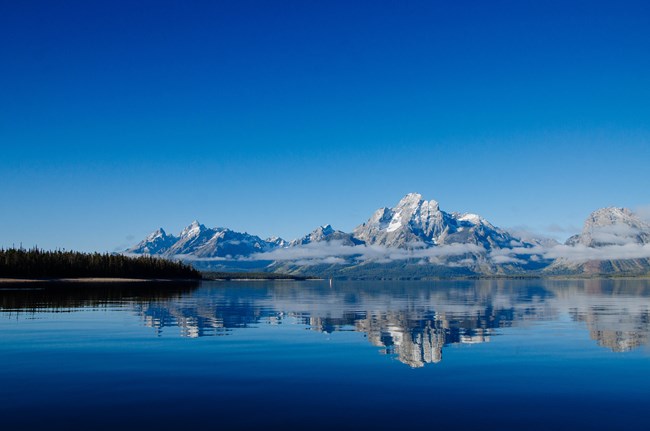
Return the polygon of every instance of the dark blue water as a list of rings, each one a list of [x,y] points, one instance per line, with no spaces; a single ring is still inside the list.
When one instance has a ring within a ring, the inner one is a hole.
[[[40,290],[0,290],[0,422],[3,429],[113,430],[118,429],[315,429],[473,429],[492,430],[645,429],[649,420],[650,384],[650,282],[646,280],[528,281],[501,281],[349,283],[345,282],[262,282],[204,283],[199,286],[177,285],[61,286]]]

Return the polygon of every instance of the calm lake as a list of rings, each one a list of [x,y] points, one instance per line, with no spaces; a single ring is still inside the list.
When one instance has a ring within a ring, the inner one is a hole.
[[[3,429],[123,430],[128,429],[320,429],[334,430],[399,429],[563,430],[567,429],[614,430],[646,427],[650,416],[650,280],[487,280],[426,282],[278,282],[204,282],[199,285],[71,285],[32,290],[0,289],[0,415]]]

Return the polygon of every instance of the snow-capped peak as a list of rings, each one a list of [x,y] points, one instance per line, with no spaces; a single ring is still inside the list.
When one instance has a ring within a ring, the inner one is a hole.
[[[165,238],[167,235],[163,228],[162,227],[151,233],[146,237],[145,241],[149,242],[153,241],[158,238]]]
[[[586,219],[582,232],[578,235],[574,235],[565,242],[569,245],[581,244],[590,247],[596,247],[610,245],[641,244],[646,244],[650,243],[650,225],[644,221],[627,208],[611,207],[607,207],[595,211]]]
[[[264,240],[272,246],[273,246],[282,248],[287,246],[289,244],[287,241],[280,237],[276,236],[272,236]]]
[[[180,235],[182,239],[183,238],[192,237],[196,236],[206,229],[204,225],[200,224],[197,220],[194,220],[191,224],[184,229],[183,230]]]
[[[432,209],[437,210],[439,209],[439,203],[435,200],[425,201],[420,193],[409,193],[403,197],[393,209],[396,210],[404,208],[408,208],[415,209],[419,207],[425,206]]]
[[[331,224],[325,224],[327,225],[323,225],[318,229],[325,235],[333,233],[335,231]]]
[[[411,193],[406,194],[400,201],[397,206],[401,206],[401,205],[415,202],[416,203],[423,200],[423,198],[421,194],[415,192],[411,192]]]
[[[138,254],[158,254],[163,253],[169,249],[177,239],[172,235],[167,235],[165,231],[161,228],[151,233],[142,241],[133,247],[127,250],[127,252]]]
[[[634,224],[638,223],[640,221],[628,208],[612,207],[607,207],[596,210],[592,213],[587,220],[587,224],[595,226],[600,226],[622,222]]]
[[[437,201],[433,200],[427,201],[418,193],[409,193],[401,199],[395,207],[379,209],[367,222],[355,228],[355,237],[367,243],[392,247],[408,248],[416,244],[426,244],[430,246],[455,243],[465,243],[480,244],[488,248],[496,247],[510,243],[513,238],[504,231],[496,228],[476,214],[468,213],[447,213],[441,210]]]
[[[468,222],[472,224],[477,225],[481,224],[482,220],[482,219],[479,215],[471,213],[464,213],[459,216],[458,219],[460,221]]]
[[[350,246],[354,245],[358,245],[362,243],[361,241],[355,239],[353,235],[334,229],[331,225],[327,224],[327,225],[320,226],[307,235],[301,238],[293,240],[289,244],[290,247],[298,246],[321,242],[339,241],[342,245],[346,245]]]

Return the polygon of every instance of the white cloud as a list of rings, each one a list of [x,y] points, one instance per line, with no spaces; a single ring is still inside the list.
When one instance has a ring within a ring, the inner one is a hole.
[[[513,256],[503,255],[494,255],[496,256],[491,256],[492,263],[499,264],[513,263],[520,264],[525,264],[526,262]]]
[[[291,261],[304,263],[308,261],[312,264],[319,263],[344,263],[346,258],[352,258],[358,261],[371,261],[383,263],[401,260],[418,259],[431,259],[465,255],[469,253],[485,253],[486,251],[483,247],[472,244],[453,244],[429,248],[425,248],[423,244],[411,249],[391,248],[379,246],[367,246],[363,245],[353,246],[344,245],[339,241],[330,241],[332,242],[313,243],[301,246],[278,249],[268,252],[251,255],[247,260],[258,260]]]
[[[481,246],[473,244],[452,244],[426,248],[422,246],[410,249],[390,248],[379,246],[348,246],[339,241],[315,243],[294,247],[276,249],[268,252],[254,254],[248,257],[234,259],[230,257],[199,258],[188,255],[179,255],[174,257],[183,260],[206,261],[226,261],[230,260],[251,261],[261,260],[283,262],[292,262],[298,265],[343,264],[347,262],[369,262],[386,263],[404,260],[413,260],[422,263],[445,264],[451,266],[462,266],[474,263],[472,258],[450,261],[446,258],[461,257],[469,254],[482,255],[495,264],[504,264],[508,263],[523,264],[529,261],[538,261],[542,259],[563,259],[569,262],[579,263],[594,260],[614,260],[650,258],[650,244],[636,244],[628,237],[629,242],[624,244],[618,243],[601,247],[587,247],[583,245],[570,246],[557,244],[552,246],[516,247],[488,251]],[[617,227],[615,233],[620,234],[632,233],[632,229],[622,229]],[[613,235],[613,230],[604,232]]]
[[[496,263],[503,263],[508,262],[508,258],[521,259],[525,255],[532,255],[531,260],[538,260],[539,258],[550,259],[563,259],[570,262],[579,263],[588,261],[633,259],[650,258],[650,244],[644,244],[629,243],[623,244],[610,245],[599,247],[589,247],[582,245],[569,246],[567,245],[557,245],[550,247],[544,247],[540,246],[529,248],[518,248],[495,250],[491,251],[489,256],[492,261]]]
[[[641,233],[639,230],[634,227],[621,223],[595,228],[591,233],[592,239],[596,242],[605,244],[622,245],[634,242],[633,239]]]
[[[581,245],[571,246],[562,245],[554,247],[546,251],[545,256],[552,259],[561,258],[574,262],[583,262],[593,260],[616,260],[633,259],[650,258],[650,244],[638,244],[630,243],[621,245],[611,245],[594,248]]]

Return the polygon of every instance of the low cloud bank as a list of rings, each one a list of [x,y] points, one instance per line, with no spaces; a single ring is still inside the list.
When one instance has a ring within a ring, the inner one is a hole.
[[[618,244],[599,247],[589,247],[579,244],[574,246],[562,245],[557,245],[550,247],[544,247],[540,246],[529,248],[518,247],[518,248],[494,250],[490,252],[489,256],[494,263],[522,263],[524,256],[528,255],[538,259],[546,259],[550,260],[561,259],[573,263],[583,263],[589,261],[639,259],[650,258],[650,244],[641,244],[630,243],[626,244]]]
[[[303,246],[283,249],[277,249],[270,252],[253,255],[246,260],[270,260],[282,262],[292,261],[298,264],[306,265],[322,263],[342,263],[351,258],[358,261],[370,261],[381,263],[404,260],[416,260],[421,259],[436,263],[444,263],[446,259],[470,254],[484,256],[494,264],[524,264],[533,261],[562,259],[574,263],[582,263],[595,260],[617,260],[650,258],[650,244],[615,244],[599,247],[589,247],[582,245],[571,246],[558,244],[551,246],[517,247],[487,251],[484,247],[473,244],[453,244],[427,248],[421,247],[410,249],[389,248],[378,246],[346,246],[336,242],[314,243]],[[452,264],[456,266],[460,263],[456,261]]]
[[[493,264],[524,264],[531,262],[560,259],[573,263],[583,263],[587,261],[637,259],[650,258],[650,244],[615,244],[599,247],[588,247],[580,244],[572,246],[559,244],[550,246],[517,247],[489,250],[479,245],[471,244],[454,244],[425,248],[424,244],[418,244],[415,248],[407,249],[360,245],[354,246],[344,245],[339,241],[331,241],[277,249],[268,252],[256,253],[246,257],[210,257],[204,258],[187,255],[178,255],[174,258],[190,261],[216,262],[223,261],[264,261],[287,262],[305,266],[321,264],[343,264],[351,262],[366,262],[387,263],[406,260],[419,260],[422,264],[427,262],[455,266],[469,265],[475,261],[471,257],[461,260],[457,258],[468,255],[481,256]]]
[[[277,249],[269,252],[253,254],[246,260],[271,260],[281,262],[293,262],[304,265],[327,263],[344,263],[346,259],[351,258],[358,261],[371,261],[381,263],[404,260],[417,259],[424,259],[435,260],[449,257],[460,256],[471,253],[485,253],[485,248],[472,244],[453,244],[430,248],[425,248],[423,244],[418,244],[413,248],[409,249],[391,248],[379,246],[367,246],[363,245],[351,246],[344,245],[339,240],[323,243],[313,243],[296,247]]]
[[[572,246],[560,245],[547,250],[546,255],[550,259],[562,258],[574,262],[583,262],[593,260],[614,260],[635,259],[650,258],[650,244],[638,244],[628,243],[630,244],[612,245],[594,248],[581,245]]]
[[[594,229],[591,233],[592,240],[600,243],[612,245],[630,245],[634,243],[634,239],[642,233],[640,229],[623,224],[614,224],[614,225],[599,227],[598,229]]]

